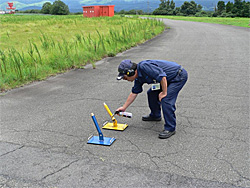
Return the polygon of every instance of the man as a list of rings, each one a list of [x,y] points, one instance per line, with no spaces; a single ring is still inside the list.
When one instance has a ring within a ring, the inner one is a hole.
[[[147,91],[149,108],[150,108],[151,112],[149,115],[141,117],[143,121],[161,121],[161,105],[165,122],[164,126],[164,130],[159,134],[159,138],[164,139],[168,138],[175,134],[176,128],[176,119],[175,112],[176,108],[175,105],[178,94],[186,82],[188,77],[187,71],[175,62],[171,62],[163,60],[144,60],[137,64],[130,61],[132,60],[123,60],[120,64],[118,68],[119,76],[118,74],[117,80],[121,80],[121,79],[133,82],[134,80],[134,85],[131,92],[123,106],[118,108],[116,111],[125,111],[128,107],[134,101],[138,94],[144,91],[142,87],[144,83],[151,84],[151,88]]]

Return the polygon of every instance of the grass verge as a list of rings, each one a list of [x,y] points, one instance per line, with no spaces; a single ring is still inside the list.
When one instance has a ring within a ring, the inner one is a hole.
[[[52,16],[24,15],[20,16],[16,15],[1,15],[0,32],[1,41],[0,54],[0,90],[3,91],[37,80],[42,80],[49,76],[75,68],[80,68],[88,63],[92,63],[95,68],[94,62],[108,56],[114,56],[118,53],[154,37],[160,33],[165,29],[165,25],[161,21],[149,19],[131,18],[116,16],[112,17],[84,18],[80,15],[60,16]]]
[[[191,21],[198,22],[211,23],[227,25],[238,26],[242,27],[246,27],[250,28],[250,19],[248,18],[241,18],[235,17],[237,18],[232,18],[214,17],[198,17],[180,16],[145,16],[147,17],[160,18],[164,18],[176,20]]]

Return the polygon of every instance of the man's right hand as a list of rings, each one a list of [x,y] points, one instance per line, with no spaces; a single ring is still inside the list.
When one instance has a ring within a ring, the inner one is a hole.
[[[116,111],[121,112],[123,112],[127,109],[123,107],[119,107]]]
[[[131,92],[128,97],[126,101],[122,107],[120,107],[115,111],[121,111],[122,112],[126,111],[126,110],[129,106],[132,102],[133,104],[133,102],[137,96],[138,94],[133,93]]]

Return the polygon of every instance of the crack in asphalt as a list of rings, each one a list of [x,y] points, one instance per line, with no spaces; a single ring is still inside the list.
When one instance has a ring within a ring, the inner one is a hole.
[[[239,181],[246,180],[250,181],[250,178],[244,176],[237,170],[235,168],[232,163],[231,163],[225,159],[223,159],[218,156],[220,152],[220,151],[223,147],[223,145],[222,143],[219,147],[215,147],[216,149],[217,150],[215,155],[214,156],[217,160],[226,162],[228,165],[229,163],[229,165],[234,172],[236,172],[237,175],[238,173],[239,178],[240,176],[239,180],[236,181],[236,183]],[[243,179],[240,179],[241,178]]]
[[[131,143],[131,145],[135,146],[139,152],[140,153],[142,153],[148,155],[150,160],[156,167],[156,169],[160,169],[159,168],[158,164],[154,161],[152,156],[147,152],[142,151],[137,145],[130,140],[126,140]]]
[[[21,149],[24,148],[24,145],[20,147],[5,153],[1,155],[0,156],[1,157],[9,154]]]
[[[228,165],[229,163],[229,165],[234,172],[236,172],[236,174],[238,174],[240,178],[250,181],[250,178],[244,176],[237,170],[235,168],[233,164],[225,159],[222,159],[217,156],[217,158],[215,155],[215,158],[221,161],[223,161],[227,163]]]
[[[77,138],[79,139],[82,137],[74,135],[65,133],[63,132],[48,130],[44,129],[28,130],[22,129],[24,130],[10,129],[5,129],[13,132],[17,132],[19,133],[24,132],[29,133],[27,134],[39,132],[40,134],[41,130],[43,132],[48,132],[57,134],[66,136],[71,137]]]
[[[54,175],[59,172],[69,167],[73,164],[79,161],[81,159],[76,159],[78,160],[75,160],[71,162],[67,165],[66,165],[59,169],[49,174],[48,174],[42,178],[41,177],[41,181],[42,181],[49,177],[50,176]]]
[[[25,179],[16,177],[12,177],[8,175],[2,174],[0,174],[0,179],[2,182],[0,184],[0,188],[4,188],[21,187],[34,187],[35,184],[35,187],[52,187],[50,186],[49,186],[44,183],[36,181],[37,180]]]

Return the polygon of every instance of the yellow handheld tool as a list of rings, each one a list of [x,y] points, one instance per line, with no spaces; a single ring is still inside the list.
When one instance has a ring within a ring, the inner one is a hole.
[[[113,122],[111,123],[109,122],[105,122],[102,128],[107,129],[117,130],[122,131],[126,129],[128,125],[127,124],[123,124],[117,123],[117,121],[114,116],[116,114],[114,113],[113,115],[106,103],[104,103],[104,106],[106,110],[110,116]]]

